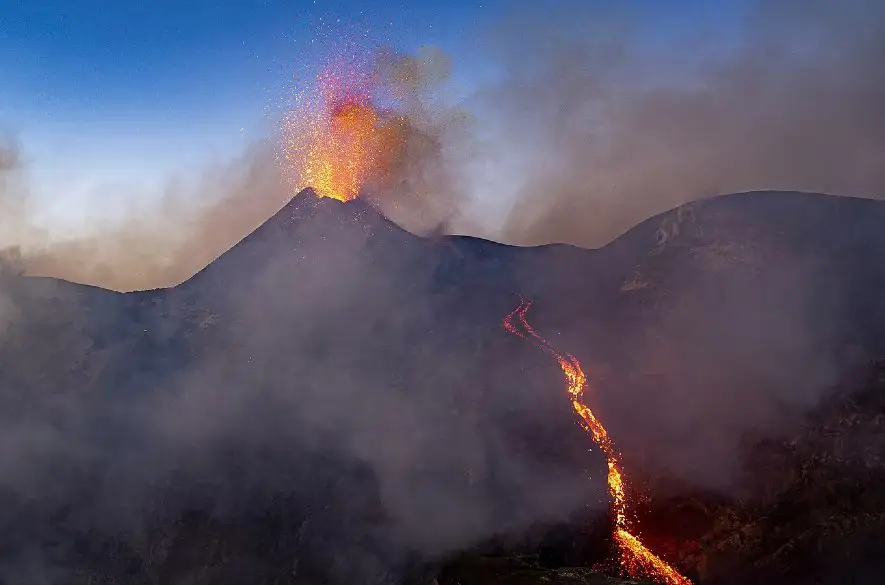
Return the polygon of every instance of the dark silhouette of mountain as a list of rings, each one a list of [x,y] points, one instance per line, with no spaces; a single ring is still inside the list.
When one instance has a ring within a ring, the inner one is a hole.
[[[592,403],[625,453],[625,464],[651,477],[669,477],[698,489],[734,494],[744,485],[738,460],[743,445],[792,428],[830,394],[836,382],[885,350],[885,263],[885,203],[798,193],[749,193],[711,199],[649,219],[601,250],[556,245],[521,249],[469,237],[418,238],[400,229],[360,200],[343,204],[305,192],[194,277],[171,289],[122,294],[46,279],[5,276],[0,287],[1,483],[0,583],[367,583],[430,582],[429,561],[488,541],[501,550],[543,553],[567,565],[598,560],[588,546],[607,532],[604,460],[575,421],[555,363],[501,330],[500,320],[525,295],[536,299],[532,322],[551,342],[581,359],[592,378]],[[551,542],[571,543],[548,555]]]

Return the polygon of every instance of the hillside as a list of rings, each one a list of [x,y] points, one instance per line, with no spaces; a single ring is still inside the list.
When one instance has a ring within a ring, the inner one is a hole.
[[[594,406],[624,451],[627,470],[733,500],[747,486],[739,459],[749,443],[801,429],[805,419],[853,371],[885,352],[885,266],[878,250],[885,249],[885,203],[794,193],[751,193],[712,199],[648,220],[601,250],[562,247],[514,248],[463,236],[422,240],[398,228],[359,200],[343,205],[305,192],[189,281],[172,289],[122,294],[45,279],[4,276],[0,374],[2,408],[0,583],[280,583],[427,583],[434,577],[426,562],[495,540],[503,550],[531,554],[554,547],[562,564],[594,561],[588,545],[605,533],[604,460],[574,421],[555,362],[501,331],[500,320],[525,294],[537,300],[533,323],[556,345],[578,356],[593,378]]]

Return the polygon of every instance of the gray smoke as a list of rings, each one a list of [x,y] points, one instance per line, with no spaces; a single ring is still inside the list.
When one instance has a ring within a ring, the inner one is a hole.
[[[881,66],[885,53],[885,6],[872,0],[798,2],[790,0],[771,2],[748,0],[736,19],[706,25],[700,15],[709,14],[692,2],[666,8],[608,2],[519,3],[509,18],[481,41],[474,55],[497,66],[498,78],[479,89],[469,105],[478,115],[477,140],[486,151],[471,166],[470,204],[463,207],[459,233],[478,231],[502,241],[523,244],[560,242],[599,247],[641,221],[683,203],[720,194],[757,190],[791,190],[879,198],[885,196],[885,75]],[[684,31],[675,30],[674,21],[685,19]]]

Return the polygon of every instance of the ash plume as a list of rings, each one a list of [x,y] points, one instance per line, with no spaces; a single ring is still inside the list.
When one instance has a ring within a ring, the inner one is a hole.
[[[381,93],[391,96],[397,103],[396,112],[402,121],[400,125],[400,141],[396,155],[385,175],[368,182],[366,194],[388,217],[411,232],[423,235],[448,231],[466,197],[468,187],[459,176],[458,170],[472,153],[468,146],[472,126],[468,112],[460,108],[452,107],[443,100],[444,89],[450,78],[452,65],[449,57],[438,47],[425,47],[415,55],[406,55],[390,50],[379,51],[375,66],[376,80]]]

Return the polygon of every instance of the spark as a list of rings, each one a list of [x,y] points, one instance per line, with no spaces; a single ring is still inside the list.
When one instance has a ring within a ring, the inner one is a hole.
[[[403,138],[403,118],[391,115],[378,109],[373,102],[376,82],[369,60],[364,56],[352,55],[331,60],[316,77],[312,89],[298,94],[294,107],[284,116],[282,124],[282,145],[278,158],[288,181],[295,192],[311,186],[319,196],[332,198],[345,202],[357,198],[368,181],[385,176]]]

